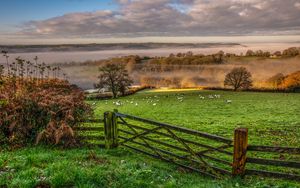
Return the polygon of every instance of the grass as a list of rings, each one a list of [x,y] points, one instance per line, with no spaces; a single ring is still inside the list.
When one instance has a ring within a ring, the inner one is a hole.
[[[86,148],[65,150],[43,147],[33,147],[11,152],[0,153],[0,187],[17,187],[28,188],[40,186],[63,187],[85,187],[89,188],[94,187],[126,188],[135,187],[179,187],[188,188],[193,187],[198,188],[211,187],[213,188],[226,187],[296,187],[300,185],[292,182],[279,182],[254,178],[248,178],[247,180],[235,179],[215,180],[201,176],[199,174],[188,172],[184,170],[159,161],[149,159],[143,155],[136,154],[120,148],[115,150],[95,149],[90,149]]]
[[[130,114],[163,122],[181,126],[222,136],[232,138],[234,129],[238,127],[247,127],[249,130],[249,144],[264,144],[271,145],[292,146],[296,147],[300,145],[300,95],[293,93],[267,93],[245,92],[211,91],[199,90],[189,91],[157,92],[150,90],[131,96],[114,100],[92,101],[96,114],[102,118],[105,111],[117,109],[122,113]],[[208,99],[209,95],[220,95],[220,98]],[[121,101],[122,106],[117,106],[112,102]],[[233,103],[226,103],[225,100],[231,100]],[[200,96],[206,97],[202,100]],[[182,96],[182,102],[179,101]]]
[[[0,187],[34,187],[41,185],[55,187],[182,187],[291,187],[300,187],[300,183],[269,178],[249,177],[242,179],[231,179],[215,180],[184,170],[173,165],[168,164],[131,151],[121,147],[113,150],[109,150],[94,148],[85,148],[65,150],[40,146],[26,148],[14,151],[1,151],[0,156]],[[294,94],[241,92],[208,91],[200,90],[176,91],[166,92],[154,90],[139,93],[135,95],[113,100],[89,101],[94,107],[96,116],[102,118],[105,111],[112,110],[116,108],[121,112],[182,126],[226,137],[232,138],[235,127],[249,127],[249,144],[278,145],[300,147],[300,94]],[[209,99],[208,95],[220,95],[220,98]],[[113,102],[121,101],[123,106],[116,106]],[[232,100],[232,103],[226,103],[225,100]],[[206,97],[201,100],[200,96]]]

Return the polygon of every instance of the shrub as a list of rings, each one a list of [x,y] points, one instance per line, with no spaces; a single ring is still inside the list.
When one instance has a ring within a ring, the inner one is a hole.
[[[22,146],[27,143],[45,141],[46,143],[55,144],[61,143],[67,146],[75,144],[73,128],[75,126],[85,118],[91,111],[90,107],[84,102],[84,93],[78,88],[69,84],[68,82],[56,79],[47,79],[37,82],[27,79],[17,81],[12,78],[7,78],[4,82],[0,89],[0,136],[2,135],[5,142],[14,146]]]
[[[295,90],[299,91],[300,85],[300,71],[299,71],[292,73],[288,75],[285,77],[284,78],[280,85],[280,87],[286,89],[286,90],[297,91]]]

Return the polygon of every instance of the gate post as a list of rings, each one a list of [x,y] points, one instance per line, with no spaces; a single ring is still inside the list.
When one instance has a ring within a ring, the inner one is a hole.
[[[118,136],[117,121],[117,117],[114,112],[105,112],[104,115],[104,125],[105,141],[105,145],[106,149],[110,149],[115,148],[118,146]]]
[[[246,128],[236,128],[234,132],[234,152],[233,156],[232,173],[233,176],[245,176],[246,155],[248,144],[248,129]]]

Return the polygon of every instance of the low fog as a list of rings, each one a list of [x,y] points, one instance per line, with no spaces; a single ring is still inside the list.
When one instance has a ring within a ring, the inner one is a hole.
[[[282,73],[285,75],[300,70],[300,57],[296,58],[282,59],[271,59],[253,60],[245,61],[227,62],[226,64],[218,65],[188,65],[184,66],[189,70],[177,70],[166,72],[148,72],[136,70],[130,73],[136,85],[141,84],[141,80],[148,77],[165,78],[170,80],[174,79],[178,79],[181,87],[192,87],[205,86],[214,87],[223,86],[223,83],[225,76],[232,68],[242,66],[247,68],[252,74],[254,82],[254,86],[258,87],[262,86],[262,82],[274,75],[278,73]],[[92,65],[89,66],[85,65],[75,65],[73,66],[62,67],[65,72],[69,75],[71,82],[77,84],[84,89],[93,88],[93,84],[97,82],[98,70],[98,66]]]
[[[174,53],[191,51],[195,54],[212,54],[222,50],[227,53],[245,54],[248,49],[255,51],[260,49],[264,51],[268,51],[272,53],[276,51],[281,51],[292,46],[300,46],[300,43],[250,43],[225,47],[221,46],[202,48],[185,49],[179,48],[148,49],[126,50],[113,50],[74,52],[48,52],[26,53],[21,53],[9,54],[11,61],[20,56],[22,58],[32,61],[35,56],[39,56],[39,61],[48,64],[54,65],[59,65],[65,73],[67,73],[70,82],[76,84],[84,89],[89,89],[94,87],[94,85],[97,81],[99,64],[88,64],[82,62],[107,59],[114,57],[119,57],[131,55],[148,56],[152,57],[157,56],[167,56],[171,53]],[[300,58],[294,57],[296,58],[280,58],[276,59],[258,58],[251,59],[245,58],[236,59],[219,65],[184,65],[186,68],[166,72],[154,72],[144,71],[137,69],[130,73],[136,85],[140,85],[142,80],[148,77],[153,77],[170,80],[174,80],[179,83],[179,87],[194,87],[203,86],[216,87],[223,86],[223,82],[226,74],[234,67],[243,66],[247,68],[252,74],[254,82],[254,86],[260,87],[265,80],[278,73],[282,73],[285,75],[300,70]],[[5,58],[0,56],[0,64],[5,65]]]

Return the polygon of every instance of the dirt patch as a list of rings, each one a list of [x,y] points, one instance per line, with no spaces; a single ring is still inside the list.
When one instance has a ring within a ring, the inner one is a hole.
[[[51,185],[48,183],[44,182],[40,182],[34,187],[37,188],[51,188]]]

